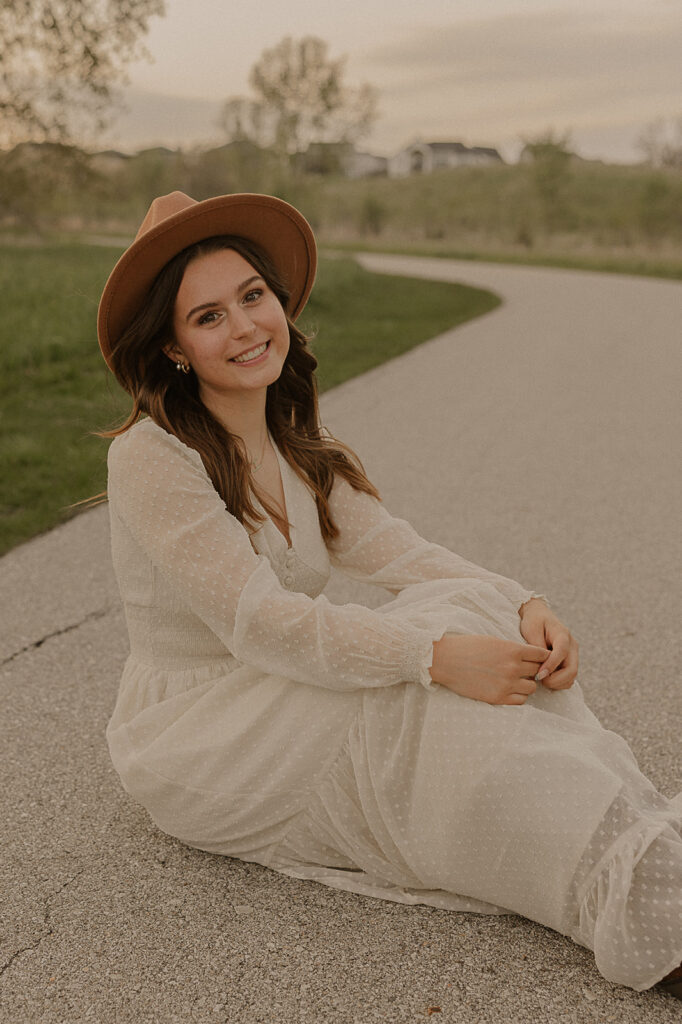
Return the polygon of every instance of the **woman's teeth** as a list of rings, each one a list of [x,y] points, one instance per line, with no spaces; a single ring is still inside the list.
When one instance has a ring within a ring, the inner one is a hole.
[[[266,342],[247,352],[237,357],[235,357],[230,361],[239,362],[247,362],[258,357],[266,350],[268,343]]]

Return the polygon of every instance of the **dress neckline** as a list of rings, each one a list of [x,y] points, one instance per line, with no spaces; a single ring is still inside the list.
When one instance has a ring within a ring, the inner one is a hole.
[[[269,514],[268,518],[286,546],[288,550],[292,550],[294,543],[294,531],[295,527],[290,519],[289,512],[293,505],[291,498],[291,492],[288,479],[287,471],[290,467],[275,442],[269,430],[268,435],[277,459],[284,498],[284,518],[289,524],[289,530],[290,542]]]

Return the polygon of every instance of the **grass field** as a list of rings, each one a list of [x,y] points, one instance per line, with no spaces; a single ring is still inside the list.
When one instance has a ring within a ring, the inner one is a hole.
[[[57,524],[70,515],[69,505],[105,489],[107,442],[91,435],[93,431],[104,429],[119,421],[129,406],[129,399],[106,369],[97,345],[95,327],[98,296],[120,250],[75,244],[51,247],[0,246],[0,337],[4,367],[0,380],[0,553]],[[327,389],[419,344],[450,326],[487,312],[498,304],[497,298],[488,292],[462,286],[370,275],[348,259],[322,259],[315,292],[300,322],[303,329],[315,335],[311,345],[320,362],[320,390]]]
[[[320,240],[326,245],[365,245],[391,251],[584,268],[680,278],[682,274],[682,174],[677,170],[575,163],[550,186],[542,186],[532,165],[465,167],[396,179],[377,178],[352,181],[331,178],[302,182],[293,198],[311,220]]]
[[[207,151],[142,153],[103,173],[78,174],[47,159],[31,169],[31,208],[46,231],[102,236],[133,235],[154,196],[178,188],[197,199],[230,192],[265,191],[289,201],[306,215],[323,246],[375,247],[383,250],[572,267],[682,278],[682,174],[678,168],[612,164],[570,158],[566,161],[540,160],[440,169],[431,174],[350,179],[338,173],[315,174],[286,169],[262,152],[255,161],[244,161],[230,146]],[[39,189],[34,178],[39,168],[45,179]],[[19,233],[30,229],[18,220],[13,227]]]
[[[682,256],[664,259],[654,253],[613,252],[596,249],[589,251],[556,248],[531,252],[514,249],[476,247],[472,248],[458,247],[449,242],[433,243],[416,242],[390,243],[378,243],[365,240],[357,242],[335,242],[330,239],[327,251],[341,254],[345,252],[377,252],[519,265],[540,266],[623,274],[677,280],[682,280]]]

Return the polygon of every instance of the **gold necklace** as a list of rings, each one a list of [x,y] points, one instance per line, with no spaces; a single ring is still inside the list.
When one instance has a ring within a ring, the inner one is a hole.
[[[252,472],[258,471],[262,465],[264,460],[265,448],[267,440],[267,430],[266,428],[260,459],[257,464],[253,459],[249,458],[249,462],[250,468]]]

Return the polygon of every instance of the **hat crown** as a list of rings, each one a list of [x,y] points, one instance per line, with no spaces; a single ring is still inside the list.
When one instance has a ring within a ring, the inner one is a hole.
[[[176,191],[154,199],[136,235],[136,240],[140,238],[170,218],[193,206],[198,205],[198,202],[180,191]]]

